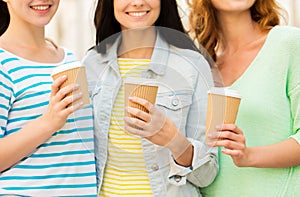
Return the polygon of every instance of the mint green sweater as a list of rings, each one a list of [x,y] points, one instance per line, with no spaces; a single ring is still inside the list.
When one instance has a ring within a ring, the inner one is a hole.
[[[297,140],[300,147],[300,105],[300,29],[284,26],[275,26],[269,33],[265,43],[255,59],[244,73],[230,88],[241,92],[242,98],[236,123],[243,131],[245,135],[247,146],[263,146],[277,143],[292,137]],[[236,167],[232,161],[231,157],[219,152],[220,164],[220,169],[219,174],[214,182],[208,187],[201,190],[205,196],[224,197],[300,197],[300,166],[285,168],[242,168]]]

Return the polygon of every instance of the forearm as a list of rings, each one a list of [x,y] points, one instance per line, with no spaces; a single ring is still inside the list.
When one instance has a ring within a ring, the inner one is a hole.
[[[177,164],[182,165],[180,166],[188,167],[192,165],[193,157],[193,153],[194,149],[192,144],[190,143],[189,143],[186,148],[184,152],[179,156],[176,158],[174,158]],[[172,153],[173,155],[175,154],[173,153]]]
[[[20,130],[4,138],[0,138],[0,172],[1,172],[12,166],[31,153],[40,145],[44,143],[55,131],[48,125],[43,121],[42,116],[30,122],[26,125]]]
[[[169,120],[167,120],[164,127],[163,132],[168,133],[172,136],[168,136],[164,138],[169,138],[170,140],[166,145],[167,148],[171,151],[173,158],[176,162],[178,164],[185,167],[188,167],[192,165],[193,155],[193,146],[189,140],[178,130],[173,122]]]
[[[287,167],[300,165],[300,146],[297,141],[291,138],[290,138],[286,140],[272,145],[249,148],[248,153],[249,160],[249,164],[248,167],[269,168],[283,168]]]

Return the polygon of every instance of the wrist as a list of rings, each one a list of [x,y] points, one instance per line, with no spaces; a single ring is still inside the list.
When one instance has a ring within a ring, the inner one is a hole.
[[[170,135],[165,138],[169,138],[168,143],[164,146],[166,147],[170,150],[174,160],[178,164],[182,166],[188,167],[192,165],[193,155],[194,150],[193,146],[189,140],[180,132],[172,121],[167,121],[165,127],[166,128],[170,130],[162,132],[167,133]]]
[[[256,154],[254,148],[248,148],[243,152],[245,153],[241,156],[239,156],[235,159],[233,160],[236,160],[235,163],[238,167],[256,167]]]
[[[169,142],[166,146],[171,152],[175,160],[178,160],[176,159],[181,158],[182,155],[187,152],[187,150],[191,148],[192,146],[191,142],[182,134],[179,132],[177,132]]]
[[[36,121],[36,125],[41,128],[39,129],[45,133],[50,134],[48,133],[52,134],[55,133],[58,129],[54,127],[54,124],[46,117],[44,116],[46,115],[41,115],[40,117],[35,120]]]
[[[183,153],[176,159],[175,160],[176,163],[180,165],[185,167],[189,167],[192,166],[194,151],[194,146],[190,143]]]
[[[258,154],[256,151],[256,148],[254,147],[249,147],[251,148],[247,148],[247,165],[246,163],[245,167],[259,167],[259,163]]]

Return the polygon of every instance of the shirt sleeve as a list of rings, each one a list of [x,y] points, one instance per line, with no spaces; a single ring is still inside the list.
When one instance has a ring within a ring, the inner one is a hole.
[[[288,79],[287,83],[288,91],[288,96],[290,100],[290,104],[292,120],[291,119],[292,129],[292,134],[290,137],[294,138],[300,145],[300,98],[300,65],[300,29],[294,29],[296,30],[292,32],[292,38],[294,39],[291,39],[289,45],[291,46],[290,53],[290,58],[288,74]]]
[[[0,138],[2,138],[5,136],[6,132],[6,125],[7,127],[9,109],[11,108],[11,102],[13,95],[13,85],[12,81],[10,77],[4,69],[2,65],[0,63]]]
[[[170,165],[169,180],[172,184],[179,185],[183,185],[188,181],[199,187],[205,187],[212,183],[216,176],[218,172],[218,148],[214,147],[208,147],[205,142],[205,128],[206,120],[207,98],[207,92],[209,88],[213,86],[213,82],[211,74],[208,63],[200,57],[199,59],[198,65],[195,65],[199,73],[193,97],[193,101],[189,111],[188,118],[186,126],[186,131],[188,140],[193,144],[194,150],[192,165],[189,167],[184,167],[177,164],[170,155]]]
[[[300,131],[299,133],[300,127],[300,90],[300,81],[299,79],[299,83],[296,88],[295,88],[290,92],[289,93],[291,110],[292,120],[292,134],[290,137],[294,138],[299,144],[300,146]],[[297,75],[300,76],[300,73]]]

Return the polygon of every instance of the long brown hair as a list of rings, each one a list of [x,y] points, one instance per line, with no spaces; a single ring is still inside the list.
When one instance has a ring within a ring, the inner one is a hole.
[[[9,10],[8,12],[7,4],[1,0],[0,1],[0,36],[5,32],[8,27],[10,19]]]
[[[191,32],[195,37],[200,45],[202,45],[208,52],[215,61],[216,59],[215,47],[218,43],[220,39],[219,34],[220,28],[217,19],[216,15],[216,11],[211,2],[211,0],[187,0],[191,10],[189,21],[191,26]],[[267,27],[279,25],[280,21],[282,8],[276,3],[276,0],[257,0],[254,4],[250,9],[252,19],[257,22],[262,29],[266,29]]]
[[[170,44],[180,48],[189,49],[193,50],[198,51],[198,50],[194,43],[186,33],[184,29],[178,12],[176,0],[161,0],[161,5],[160,14],[155,24],[163,39]],[[113,0],[99,0],[95,12],[94,18],[94,22],[96,29],[96,47],[98,52],[102,53],[106,53],[106,44],[110,44],[114,42],[118,35],[121,31],[120,25],[114,16]],[[174,33],[175,31],[179,33]]]

